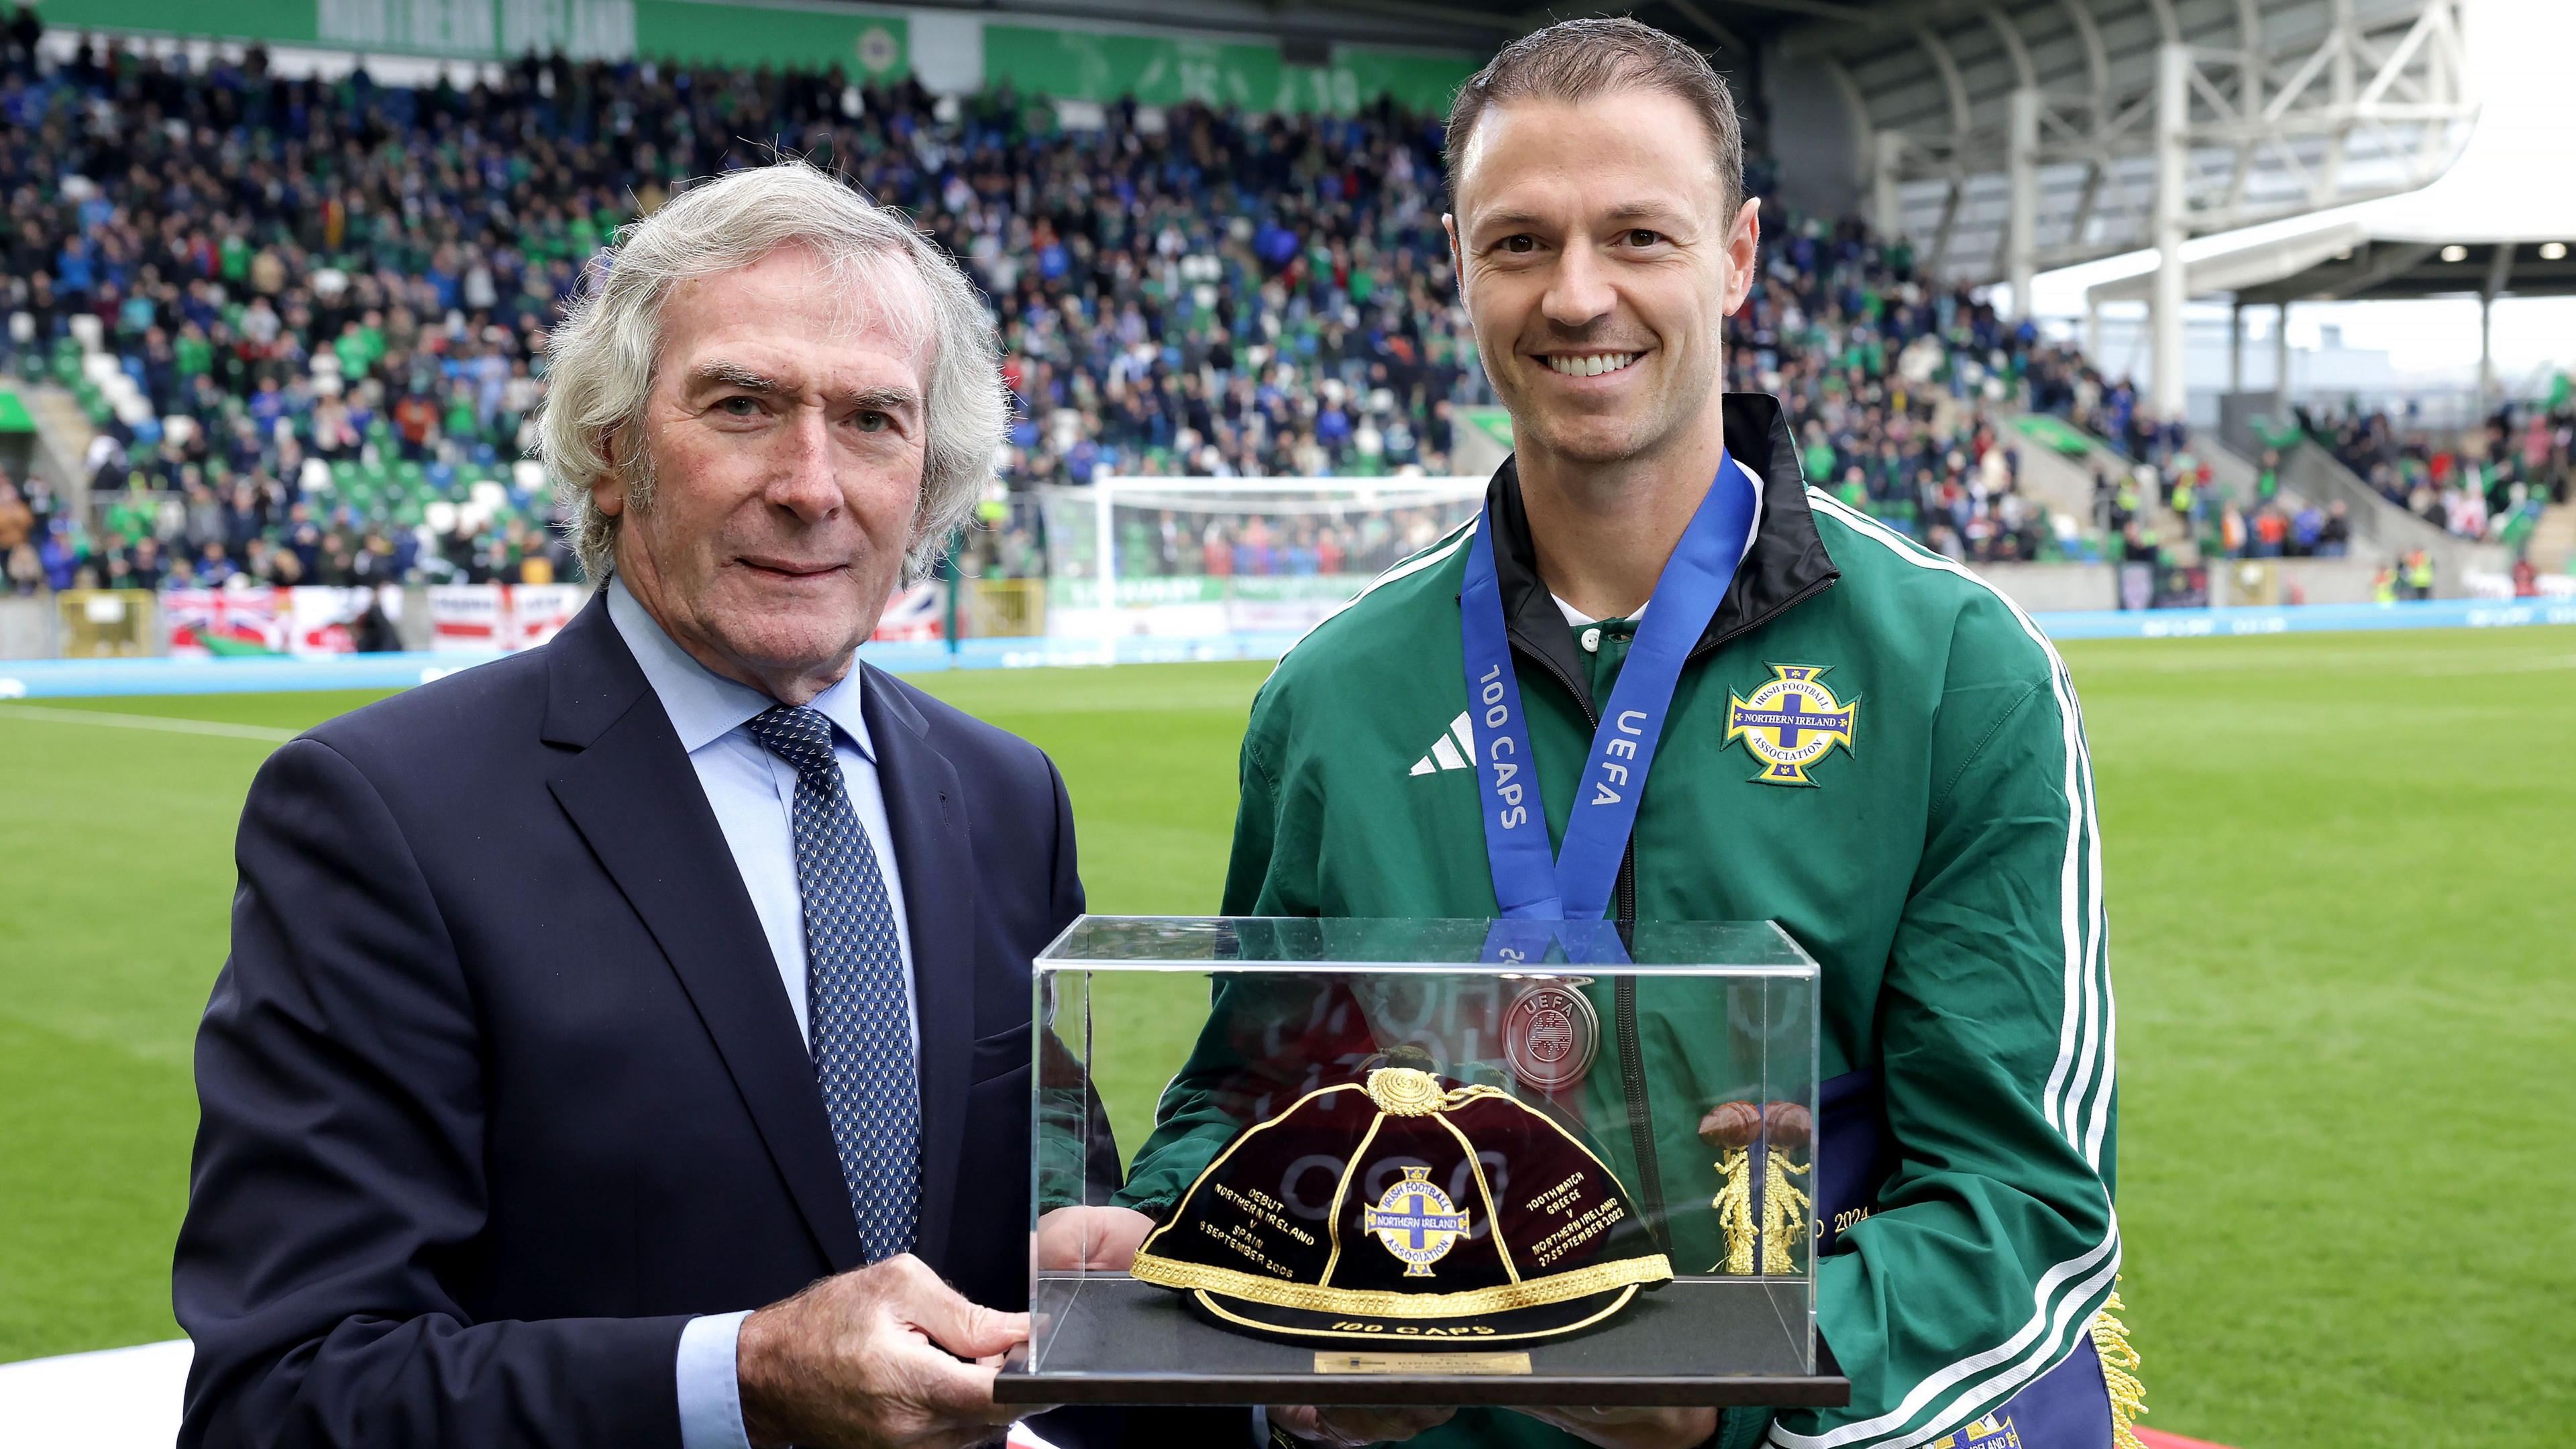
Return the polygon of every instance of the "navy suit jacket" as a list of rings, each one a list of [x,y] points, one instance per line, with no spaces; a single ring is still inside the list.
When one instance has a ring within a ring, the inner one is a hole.
[[[274,753],[251,786],[238,839],[231,954],[214,989],[195,1052],[202,1116],[174,1275],[175,1312],[195,1343],[181,1446],[677,1445],[676,1343],[689,1316],[760,1306],[865,1260],[809,1057],[727,844],[659,701],[596,598],[549,646],[440,680],[320,726]],[[917,1253],[972,1301],[1016,1311],[1027,1303],[1032,956],[1084,908],[1065,787],[1041,751],[871,669],[863,691],[907,907],[920,1023],[921,1195]]]

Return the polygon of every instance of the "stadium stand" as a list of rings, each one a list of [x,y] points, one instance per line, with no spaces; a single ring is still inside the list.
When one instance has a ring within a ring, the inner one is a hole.
[[[2576,441],[2576,407],[2563,398],[2553,406],[2524,410],[2504,409],[2474,429],[2441,431],[2420,428],[2385,412],[2349,410],[2322,418],[2303,418],[2307,432],[2324,440],[2335,458],[2392,503],[2463,539],[2496,541],[2520,553],[2549,504],[2569,501],[2571,441]]]
[[[1009,576],[1042,568],[1041,514],[1013,495],[1100,476],[1446,474],[1463,407],[1487,400],[1440,233],[1439,121],[1384,102],[1344,118],[1107,106],[1097,128],[1066,129],[1051,106],[998,91],[941,102],[912,84],[859,90],[833,71],[747,73],[525,57],[500,82],[411,88],[281,75],[254,46],[203,67],[86,41],[58,64],[19,26],[6,53],[0,183],[8,198],[5,362],[17,375],[70,390],[87,422],[85,501],[11,479],[29,521],[0,559],[12,590],[252,583],[541,582],[572,575],[529,444],[529,415],[543,397],[545,329],[615,228],[689,177],[801,154],[902,207],[971,266],[993,299],[1020,414],[966,571]],[[2215,486],[2181,430],[2149,419],[2134,387],[1918,270],[1905,242],[1882,245],[1857,223],[1781,216],[1773,206],[1763,281],[1731,327],[1731,386],[1781,393],[1802,425],[1809,479],[1961,560],[2149,559],[2333,549],[2337,514]],[[1189,546],[1157,550],[1172,571],[1295,571],[1348,542],[1243,540],[1221,522]],[[2030,415],[2056,415],[2112,459],[2084,486],[2034,492],[2022,466]]]

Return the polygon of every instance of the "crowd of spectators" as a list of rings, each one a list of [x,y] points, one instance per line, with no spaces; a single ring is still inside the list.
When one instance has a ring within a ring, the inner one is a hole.
[[[2004,437],[2003,413],[2025,396],[2031,363],[2048,349],[2030,324],[2009,322],[1965,289],[1936,285],[1919,276],[1905,242],[1881,243],[1856,222],[1792,220],[1768,239],[1763,276],[1729,326],[1730,388],[1777,394],[1800,432],[1803,471],[1812,484],[1888,521],[1951,558],[1982,563],[2033,560],[2089,548],[2071,519],[2054,519],[2021,489],[2017,447]]]
[[[20,373],[71,378],[92,345],[115,355],[141,404],[124,415],[93,396],[92,517],[52,509],[28,542],[47,585],[529,580],[571,575],[540,480],[521,465],[544,388],[546,330],[614,229],[691,177],[803,154],[906,210],[968,265],[992,298],[1017,409],[1000,475],[1008,493],[1103,476],[1450,474],[1464,407],[1488,400],[1444,249],[1438,120],[1381,102],[1349,117],[1113,106],[1080,130],[1006,90],[938,100],[911,83],[862,89],[834,71],[756,73],[527,57],[500,79],[406,87],[278,74],[256,47],[202,66],[85,41],[63,61],[13,42],[0,81],[0,195],[7,196],[6,359]],[[1968,294],[1920,277],[1904,243],[1883,244],[1855,223],[1786,218],[1771,210],[1759,284],[1729,327],[1730,386],[1783,397],[1811,480],[1963,561],[2096,556],[2100,536],[2026,496],[2002,412],[2027,401],[2117,436],[2144,424],[2133,393]],[[1210,514],[1174,521],[1190,539],[1148,551],[1170,571],[1295,572],[1374,556],[1355,519],[1296,522]],[[1030,572],[1045,560],[1042,513],[997,495],[967,568]]]
[[[2278,451],[2264,452],[2248,496],[2239,496],[2217,483],[2208,460],[2194,455],[2187,439],[2177,444],[2155,439],[2135,441],[2143,460],[2124,473],[2096,467],[2093,474],[2093,513],[2097,524],[2118,541],[2122,561],[2151,561],[2155,549],[2150,541],[2159,503],[2190,533],[2206,558],[2261,559],[2344,556],[2352,543],[2352,519],[2341,500],[2327,507],[2282,492]]]
[[[543,387],[545,329],[613,229],[687,178],[801,153],[905,209],[969,265],[993,298],[1018,409],[1002,474],[1012,486],[1087,482],[1097,471],[1324,474],[1447,469],[1452,401],[1476,396],[1438,229],[1437,123],[1383,104],[1358,117],[1256,117],[1192,106],[1154,114],[1113,106],[1101,128],[1074,131],[1006,90],[943,104],[911,84],[861,90],[836,72],[749,73],[528,58],[500,84],[379,87],[362,69],[335,81],[279,76],[257,48],[204,67],[86,42],[62,64],[13,46],[1,92],[0,191],[8,196],[7,310],[20,371],[57,363],[84,333],[118,356],[146,406],[132,419],[94,408],[105,441],[92,461],[99,491],[178,495],[182,507],[155,509],[157,554],[203,560],[172,519],[251,498],[271,554],[306,522],[405,572],[437,574],[461,552],[487,572],[564,567],[542,494],[511,479]],[[468,546],[451,548],[420,507],[495,476],[510,484],[506,505],[467,519]],[[330,485],[355,464],[398,471],[426,495],[357,506]],[[67,545],[98,579],[143,540],[66,518]],[[257,568],[245,541],[226,544],[233,570]],[[519,523],[526,543],[486,547]]]
[[[2567,502],[2576,461],[2576,406],[2563,396],[2548,405],[2504,405],[2478,425],[2464,429],[2428,428],[2384,411],[2349,408],[2328,416],[2302,414],[2302,424],[2350,469],[2391,502],[2460,538],[2497,542],[2520,556],[2545,505]]]
[[[544,327],[613,219],[612,179],[590,174],[576,147],[515,97],[526,88],[378,88],[361,71],[337,83],[272,75],[258,48],[204,69],[85,41],[61,63],[13,42],[0,85],[0,194],[7,197],[5,296],[12,369],[82,387],[98,432],[85,461],[96,511],[85,519],[55,511],[34,546],[48,586],[291,584],[545,575],[562,560],[543,502],[522,488],[498,507],[427,509],[469,479],[505,475],[526,448],[525,420],[540,396]],[[101,402],[79,365],[93,346],[116,356],[141,406],[122,414]],[[358,500],[342,483],[361,467],[376,475],[400,468],[410,491]],[[12,584],[27,588],[24,560],[12,562]]]
[[[1005,471],[1015,483],[1087,483],[1101,470],[1140,475],[1302,476],[1448,470],[1453,405],[1480,395],[1442,239],[1437,124],[1384,103],[1357,117],[1253,117],[1191,105],[1149,117],[1131,105],[1112,106],[1099,129],[1060,131],[1045,106],[1022,106],[1006,93],[970,100],[954,127],[894,116],[916,143],[851,167],[874,194],[906,206],[974,270],[996,305],[1008,381],[1021,406]]]
[[[2034,361],[2072,367],[2028,325],[2009,323],[1965,289],[1935,286],[1917,275],[1905,244],[1882,245],[1857,224],[1792,219],[1766,239],[1764,269],[1744,308],[1728,321],[1729,388],[1778,395],[1797,428],[1801,467],[1809,480],[1961,561],[1991,562],[2091,556],[2097,546],[2075,519],[2051,514],[2021,489],[2017,450],[2003,434],[2002,412],[2021,398]],[[1235,499],[1213,500],[1207,511],[1157,520],[1153,539],[1121,543],[1121,575],[1299,572],[1325,556],[1343,556],[1350,571],[1364,572],[1345,535],[1356,520],[1263,519]],[[1042,509],[1011,512],[998,537],[970,553],[970,567],[997,574],[1044,551],[1014,536],[1044,526]],[[1427,265],[1462,385],[1481,386],[1442,258]],[[1209,467],[1179,468],[1186,455],[1121,460],[1121,471],[1147,476],[1186,471],[1231,475],[1221,457]],[[1425,393],[1425,432],[1446,444],[1452,431],[1447,398]],[[1343,471],[1335,459],[1308,455],[1272,471],[1304,476]],[[1301,547],[1264,549],[1274,535],[1306,540]],[[1437,473],[1445,459],[1426,453],[1423,471]],[[1410,214],[1436,211],[1428,194]],[[1436,191],[1436,175],[1413,183]]]

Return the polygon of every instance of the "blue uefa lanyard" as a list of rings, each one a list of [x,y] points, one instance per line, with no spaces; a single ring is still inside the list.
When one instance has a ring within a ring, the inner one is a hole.
[[[1722,452],[1715,479],[1664,567],[1595,734],[1560,851],[1551,858],[1546,815],[1510,649],[1495,563],[1491,509],[1478,522],[1466,567],[1462,597],[1462,639],[1484,833],[1496,898],[1505,918],[1529,921],[1599,921],[1609,906],[1642,793],[1684,663],[1707,627],[1748,547],[1760,486],[1750,473]],[[1488,952],[1522,932],[1498,928]],[[1539,931],[1524,947],[1555,933]]]

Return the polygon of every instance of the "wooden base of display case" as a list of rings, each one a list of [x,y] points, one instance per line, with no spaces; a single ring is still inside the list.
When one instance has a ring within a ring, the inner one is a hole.
[[[1805,1282],[1731,1278],[1682,1278],[1638,1298],[1600,1328],[1565,1338],[1506,1344],[1453,1341],[1418,1347],[1404,1342],[1302,1345],[1226,1331],[1191,1313],[1171,1291],[1116,1274],[1042,1281],[1032,1307],[1038,1321],[1033,1343],[1014,1350],[997,1378],[995,1400],[1011,1404],[1283,1404],[1831,1407],[1848,1403],[1850,1385],[1808,1326]]]

